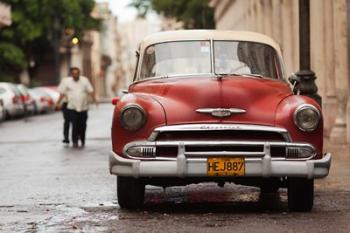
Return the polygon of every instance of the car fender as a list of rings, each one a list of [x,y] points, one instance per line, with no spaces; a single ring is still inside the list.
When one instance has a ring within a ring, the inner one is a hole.
[[[112,141],[113,151],[121,155],[124,145],[132,141],[145,139],[149,137],[154,129],[154,128],[166,125],[166,120],[165,116],[164,111],[160,103],[154,99],[151,95],[135,93],[131,93],[126,95],[125,95],[119,100],[114,109],[113,115],[112,128],[112,135],[111,133]],[[136,104],[143,108],[146,114],[146,121],[144,125],[139,129],[135,131],[129,131],[123,128],[120,121],[120,113],[124,107],[131,104]]]
[[[316,101],[306,96],[298,95],[293,95],[285,98],[281,101],[277,107],[275,117],[275,125],[278,127],[286,128],[290,135],[293,142],[307,142],[311,144],[316,148],[317,152],[317,158],[322,157],[323,141],[323,120],[322,111],[320,107]],[[320,118],[321,116],[320,122],[318,126],[315,131],[311,132],[306,132],[302,131],[295,125],[294,120],[294,113],[297,107],[303,104],[310,104],[316,107],[320,113]]]

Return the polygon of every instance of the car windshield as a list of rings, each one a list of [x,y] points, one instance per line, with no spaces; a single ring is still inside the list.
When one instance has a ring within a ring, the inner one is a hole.
[[[216,74],[223,74],[248,75],[259,76],[276,79],[281,79],[281,74],[279,64],[279,60],[275,50],[271,47],[267,45],[260,43],[249,42],[241,41],[214,41],[214,65]]]
[[[210,42],[208,41],[181,41],[179,42],[169,42],[153,45],[146,48],[143,58],[143,61],[141,69],[141,79],[152,77],[165,76],[180,75],[207,74],[211,73]]]
[[[166,42],[149,46],[144,51],[140,75],[140,79],[156,77],[163,77],[183,75],[190,75],[211,74],[224,75],[228,74],[269,78],[276,79],[282,79],[281,69],[279,59],[275,49],[268,45],[260,43],[241,41],[213,41],[213,47],[214,55],[211,54],[211,44],[209,40],[201,41],[184,41]],[[213,69],[211,60],[214,56]]]

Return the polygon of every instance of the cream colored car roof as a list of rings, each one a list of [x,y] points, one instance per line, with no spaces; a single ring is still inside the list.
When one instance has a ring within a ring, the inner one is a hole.
[[[272,47],[281,55],[280,47],[276,42],[269,37],[265,35],[259,33],[247,31],[239,31],[217,30],[178,30],[176,31],[166,31],[153,34],[146,37],[141,41],[140,46],[141,51],[150,45],[165,42],[175,41],[194,40],[224,40],[243,41],[256,42],[266,44]]]

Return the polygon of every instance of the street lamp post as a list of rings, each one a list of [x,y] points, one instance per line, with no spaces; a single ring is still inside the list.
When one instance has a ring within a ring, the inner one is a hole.
[[[295,91],[300,94],[308,96],[316,100],[321,106],[322,102],[321,96],[318,95],[317,92],[318,89],[315,83],[316,75],[311,69],[310,62],[310,0],[299,0],[299,57],[300,55],[299,64],[299,70],[294,76],[290,77],[290,81],[295,85]]]
[[[78,45],[79,43],[79,39],[76,35],[75,37],[75,33],[74,29],[70,28],[66,28],[64,31],[64,35],[63,38],[62,43],[65,48],[66,54],[67,68],[67,72],[68,76],[70,75],[70,71],[72,64],[72,51],[73,47]]]

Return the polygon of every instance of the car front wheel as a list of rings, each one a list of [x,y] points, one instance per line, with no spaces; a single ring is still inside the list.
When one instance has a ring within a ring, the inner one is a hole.
[[[300,178],[289,178],[288,181],[288,207],[290,211],[306,212],[311,211],[312,207],[313,207],[314,193],[314,180],[312,179]]]
[[[128,209],[137,209],[142,207],[143,206],[145,190],[145,185],[140,179],[136,179],[131,177],[127,177],[117,176],[117,192],[118,202],[121,208]]]

